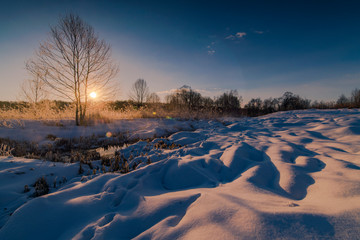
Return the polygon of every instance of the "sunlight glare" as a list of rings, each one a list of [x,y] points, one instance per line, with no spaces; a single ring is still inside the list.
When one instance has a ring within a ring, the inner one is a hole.
[[[91,92],[90,95],[91,98],[96,98],[97,95],[96,92]]]

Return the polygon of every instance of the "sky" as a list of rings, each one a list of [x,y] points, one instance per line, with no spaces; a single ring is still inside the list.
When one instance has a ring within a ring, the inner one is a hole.
[[[189,85],[203,95],[212,97],[234,88],[243,97],[245,102],[253,98],[280,97],[286,90],[313,100],[335,100],[343,93],[349,97],[352,90],[360,87],[360,1],[189,1],[97,1],[77,0],[45,1],[37,0],[31,1],[7,0],[1,2],[0,19],[0,100],[18,100],[21,82],[30,77],[25,70],[25,61],[33,56],[40,43],[46,40],[51,26],[56,25],[60,17],[70,13],[78,14],[82,19],[94,27],[99,36],[111,45],[113,59],[119,66],[119,73],[116,79],[120,89],[116,96],[119,100],[128,98],[131,85],[139,78],[146,79],[151,91],[163,97],[171,91],[184,85]]]

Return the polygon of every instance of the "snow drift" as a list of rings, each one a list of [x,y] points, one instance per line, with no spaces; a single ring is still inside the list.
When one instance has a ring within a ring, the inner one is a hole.
[[[199,122],[196,131],[175,133],[166,140],[184,146],[176,149],[156,149],[144,147],[156,143],[157,139],[149,143],[140,142],[122,150],[124,155],[136,150],[145,152],[154,163],[141,166],[136,170],[124,175],[111,173],[99,175],[87,181],[80,181],[79,176],[50,194],[30,200],[17,209],[0,230],[0,239],[26,239],[33,236],[39,239],[231,239],[357,239],[360,235],[360,110],[308,110],[302,111],[281,112],[257,118],[248,118],[236,120]],[[22,191],[8,185],[26,175],[8,174],[1,179],[0,191]],[[14,164],[22,159],[2,158],[0,168],[2,176]],[[132,163],[138,161],[140,157],[132,159]],[[62,167],[72,169],[67,164]]]

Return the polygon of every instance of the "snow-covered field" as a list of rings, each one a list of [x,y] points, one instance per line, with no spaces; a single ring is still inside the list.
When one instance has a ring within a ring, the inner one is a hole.
[[[316,110],[281,112],[257,118],[229,119],[218,121],[181,122],[170,120],[162,124],[144,119],[136,120],[136,124],[127,124],[127,130],[148,137],[150,133],[160,136],[178,129],[185,130],[198,129],[194,131],[180,131],[165,139],[155,139],[151,142],[142,141],[120,150],[122,155],[131,160],[130,164],[139,163],[139,168],[127,174],[109,173],[82,177],[78,175],[78,163],[66,164],[10,157],[0,157],[0,239],[188,239],[360,239],[360,110],[350,110]],[[30,197],[33,192],[23,193],[24,185],[34,183],[39,176],[44,176],[51,183],[56,182],[56,187],[52,186],[50,194],[36,198]],[[23,129],[14,129],[12,133],[25,134],[16,138],[32,139],[36,135],[41,142],[46,132],[40,125],[33,134],[26,124]],[[170,144],[174,143],[182,146],[170,149],[155,148],[154,145],[161,141]],[[92,131],[101,134],[111,130],[99,128],[84,131],[87,135]],[[0,136],[11,136],[10,129],[0,128]],[[58,130],[55,135],[65,134],[66,130]],[[151,159],[151,165],[144,164],[147,158]]]

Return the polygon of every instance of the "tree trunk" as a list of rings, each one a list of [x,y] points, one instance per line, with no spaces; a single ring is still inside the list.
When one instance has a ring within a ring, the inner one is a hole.
[[[76,126],[80,126],[79,117],[79,111],[78,102],[76,102],[75,117],[76,122]]]
[[[87,89],[88,91],[87,77],[85,81],[84,97],[84,103],[82,109],[81,116],[82,120],[85,120],[86,116],[86,114],[88,103],[88,93]]]

